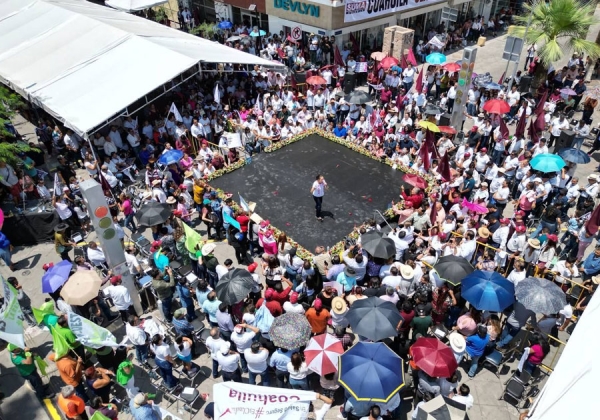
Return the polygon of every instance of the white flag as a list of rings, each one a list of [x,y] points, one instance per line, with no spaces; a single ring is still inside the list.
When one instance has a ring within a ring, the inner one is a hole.
[[[59,178],[58,173],[55,173],[54,181],[54,185],[53,187],[54,191],[54,195],[60,196],[62,192],[61,189],[61,184]]]
[[[21,348],[25,348],[24,338],[23,319],[24,319],[22,311],[17,299],[16,291],[4,278],[0,276],[2,282],[4,294],[4,302],[0,310],[0,339],[17,346]]]
[[[240,205],[243,209],[243,210],[247,212],[250,211],[249,207],[247,203],[240,194],[239,197]]]
[[[73,312],[68,312],[68,323],[69,327],[80,343],[91,348],[100,348],[105,346],[114,347],[118,347],[119,345],[114,335],[108,330]]]
[[[183,120],[181,115],[178,110],[176,106],[173,102],[170,108],[169,114],[170,113],[172,113],[175,117],[175,118],[178,122],[182,122]]]
[[[215,88],[213,96],[214,96],[214,100],[216,103],[220,103],[221,101],[219,88],[218,84],[215,84]]]
[[[255,109],[255,111],[257,111],[261,110],[261,106],[260,93],[257,97],[254,107]]]

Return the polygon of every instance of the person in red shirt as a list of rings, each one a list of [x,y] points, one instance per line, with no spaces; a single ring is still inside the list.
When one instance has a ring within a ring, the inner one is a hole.
[[[274,289],[267,289],[265,293],[265,298],[260,298],[256,304],[256,309],[260,308],[266,299],[266,305],[269,310],[274,317],[277,317],[283,313],[283,309],[281,304],[277,301],[273,299],[274,293]]]
[[[281,282],[276,282],[273,289],[273,300],[279,302],[282,306],[288,299],[288,297],[292,291],[292,283],[288,278],[283,277]],[[282,282],[285,282],[288,286],[284,291]]]
[[[401,195],[405,202],[411,202],[414,209],[420,207],[423,201],[423,194],[420,190],[419,188],[412,188],[410,192],[410,195],[406,194],[405,189],[404,191],[404,186],[401,186]]]
[[[240,225],[240,231],[243,233],[247,233],[248,229],[249,222],[250,220],[245,211],[239,211],[238,215],[236,216],[236,220]]]

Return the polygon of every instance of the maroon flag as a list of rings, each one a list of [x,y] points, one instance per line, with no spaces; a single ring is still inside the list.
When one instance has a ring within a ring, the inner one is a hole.
[[[421,71],[416,81],[415,86],[416,89],[419,94],[422,93],[423,87],[423,71]]]
[[[402,69],[403,69],[407,68],[407,64],[408,65],[404,54],[402,54],[401,59],[401,65]]]
[[[502,138],[506,140],[507,139],[509,138],[509,131],[507,126],[503,118],[500,118],[500,122],[499,127]]]
[[[541,114],[538,114],[535,123],[535,128],[538,133],[542,133],[545,129],[546,127],[545,116],[545,112],[542,110]]]
[[[527,119],[526,110],[524,110],[521,115],[517,124],[517,126],[515,132],[515,136],[520,139],[525,137],[525,132]]]
[[[424,141],[419,150],[418,154],[421,159],[423,162],[424,169],[428,172],[430,167],[429,151],[427,146],[427,142],[425,141]]]
[[[103,175],[101,171],[98,171],[98,176],[100,181],[101,187],[104,193],[111,193],[111,189],[110,185],[106,179]]]
[[[436,201],[435,201],[431,204],[430,217],[430,222],[432,226],[436,226],[437,224],[437,220],[436,222],[438,212],[437,209],[436,205]]]
[[[290,80],[290,82],[292,89],[296,90],[297,88],[297,82],[294,73],[292,72]]]
[[[498,82],[498,84],[503,84],[503,83],[505,76],[505,72],[503,72]]]
[[[417,66],[417,62],[412,49],[411,47],[408,51],[407,57],[407,61],[413,65],[413,66]]]
[[[539,140],[540,137],[538,132],[536,131],[535,124],[532,118],[528,127],[528,132],[530,139],[534,142],[540,141]]]
[[[547,89],[542,96],[540,100],[533,113],[536,115],[539,115],[544,112],[544,106],[547,99],[548,93]]]
[[[594,209],[594,210],[591,215],[589,220],[588,221],[585,225],[587,231],[589,235],[596,235],[598,232],[600,224],[600,205]]]
[[[345,65],[345,64],[342,57],[338,47],[336,44],[334,51],[334,63],[340,66],[344,67]]]
[[[358,44],[355,38],[351,32],[349,38],[352,45],[353,53],[356,55],[358,55],[360,51],[359,45]]]
[[[438,171],[444,180],[444,181],[449,182],[451,179],[451,174],[449,160],[448,153],[446,152],[442,157],[439,162],[438,169]]]
[[[429,151],[435,159],[439,159],[439,153],[436,146],[435,139],[435,133],[429,130],[426,130],[425,141],[427,143],[427,147]]]

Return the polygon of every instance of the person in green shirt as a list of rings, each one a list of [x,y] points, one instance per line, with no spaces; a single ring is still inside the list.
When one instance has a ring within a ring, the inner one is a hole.
[[[412,335],[413,339],[417,338],[420,336],[427,337],[429,328],[434,324],[430,315],[426,315],[425,310],[420,307],[417,311],[417,316],[413,318],[410,324],[413,329]]]
[[[77,339],[73,332],[69,329],[68,324],[68,319],[63,315],[58,318],[57,324],[53,327],[55,332],[63,337],[68,345],[82,360],[86,360],[85,355],[85,351],[84,347]]]
[[[15,365],[20,375],[30,383],[34,389],[36,394],[39,399],[49,398],[53,398],[55,395],[47,391],[37,370],[34,360],[34,356],[28,348],[23,349],[13,344],[8,344],[8,349],[12,363]]]

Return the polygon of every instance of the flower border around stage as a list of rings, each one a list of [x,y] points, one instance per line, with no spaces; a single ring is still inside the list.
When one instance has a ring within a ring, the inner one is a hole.
[[[271,153],[281,149],[286,146],[301,140],[311,135],[315,134],[348,148],[354,151],[388,166],[394,167],[394,163],[389,158],[383,159],[373,156],[367,149],[318,128],[312,128],[301,133],[286,140],[274,143],[264,149],[264,153]],[[435,178],[429,175],[425,175],[414,169],[403,165],[396,165],[395,169],[408,174],[414,174],[420,176],[427,182],[428,186],[425,190],[426,196],[430,193],[435,185]],[[247,161],[243,159],[234,164],[225,168],[216,171],[207,178],[208,182],[222,176],[232,172],[246,165]],[[288,237],[288,242],[292,247],[297,248],[297,253],[300,258],[305,259],[312,259],[313,253],[306,249],[291,238]],[[330,254],[339,254],[344,251],[345,242],[343,239],[330,248]],[[392,219],[395,215],[392,209],[388,209],[383,213],[386,218]],[[349,238],[357,239],[359,234],[357,230],[355,230],[345,237]],[[274,226],[270,225],[269,227],[277,237],[282,231]],[[224,199],[226,194],[223,190],[216,189],[220,198]],[[238,203],[234,201],[234,210],[238,210],[240,207]],[[397,203],[396,207],[402,210],[402,203]]]

